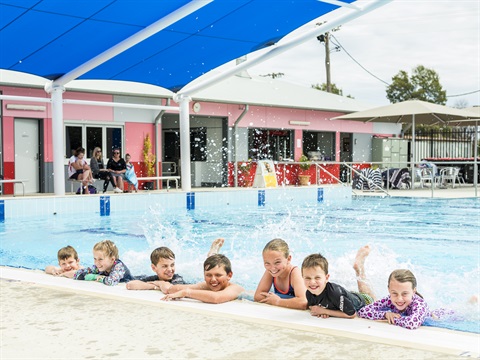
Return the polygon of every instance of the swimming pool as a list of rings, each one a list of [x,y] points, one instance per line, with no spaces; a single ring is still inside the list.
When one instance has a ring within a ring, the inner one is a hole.
[[[356,283],[351,265],[357,249],[368,242],[373,249],[366,263],[366,272],[378,296],[387,295],[386,284],[388,275],[393,269],[407,267],[417,276],[418,290],[427,300],[431,308],[444,307],[453,309],[459,319],[437,322],[438,326],[479,333],[480,314],[477,307],[466,303],[471,294],[479,294],[480,262],[480,202],[476,199],[457,199],[451,200],[392,198],[361,198],[307,204],[288,201],[257,207],[249,207],[248,211],[225,205],[208,207],[191,211],[181,208],[173,210],[158,204],[141,211],[116,211],[106,218],[94,213],[77,215],[62,214],[10,220],[0,224],[0,264],[43,269],[47,264],[56,264],[56,250],[68,244],[74,246],[79,253],[82,265],[92,265],[91,249],[94,243],[106,238],[113,240],[119,248],[122,260],[128,265],[134,274],[150,274],[149,254],[157,246],[168,246],[175,252],[178,273],[191,282],[201,279],[203,261],[212,240],[224,236],[226,242],[222,252],[232,260],[235,281],[250,291],[254,290],[263,272],[261,252],[266,242],[276,237],[286,239],[292,251],[294,264],[300,265],[304,257],[313,252],[321,252],[330,260],[330,281],[342,284],[349,289],[356,289]]]

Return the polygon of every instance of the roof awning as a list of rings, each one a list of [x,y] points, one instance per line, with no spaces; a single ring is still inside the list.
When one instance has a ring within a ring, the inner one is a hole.
[[[164,1],[142,0],[105,0],[83,1],[45,0],[0,0],[0,42],[2,49],[0,56],[0,68],[33,74],[55,80],[159,21],[160,30],[144,40],[76,78],[81,79],[104,79],[133,81],[157,85],[176,91],[195,79],[220,65],[251,52],[274,44],[287,34],[304,24],[338,8],[341,3],[350,4],[354,0],[334,1],[303,0],[287,1],[255,0],[172,0]]]

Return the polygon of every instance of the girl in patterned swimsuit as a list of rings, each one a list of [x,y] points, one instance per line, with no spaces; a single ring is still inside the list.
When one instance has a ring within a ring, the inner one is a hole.
[[[133,278],[129,270],[123,262],[119,258],[118,248],[116,246],[111,240],[104,240],[94,245],[93,249],[94,261],[95,264],[91,267],[78,270],[74,275],[74,280],[79,280],[96,281],[111,286],[116,285],[120,282],[127,282],[133,279]]]
[[[307,304],[306,295],[306,289],[299,268],[291,264],[291,260],[292,256],[289,252],[288,244],[282,239],[275,239],[267,243],[262,253],[264,262],[264,266],[266,270],[257,288],[254,296],[254,300],[259,302],[277,306],[305,310]],[[273,285],[274,292],[270,291]]]
[[[437,319],[450,312],[444,309],[430,311],[427,304],[421,295],[416,291],[417,283],[416,278],[410,270],[400,269],[392,272],[389,277],[388,282],[388,287],[389,295],[372,303],[360,309],[357,313],[359,317],[374,320],[387,320],[389,324],[400,326],[409,329],[415,329],[421,326],[427,318]]]

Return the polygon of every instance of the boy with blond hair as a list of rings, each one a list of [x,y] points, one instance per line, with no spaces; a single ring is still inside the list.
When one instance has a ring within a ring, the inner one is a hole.
[[[52,275],[57,276],[61,276],[65,277],[72,278],[76,271],[81,268],[80,263],[77,252],[72,246],[69,245],[58,250],[57,256],[58,262],[60,267],[56,267],[52,265],[50,265],[45,268],[45,272]]]
[[[370,251],[369,246],[363,246],[357,253],[353,267],[356,272],[357,278],[358,292],[353,292],[349,291],[337,284],[329,282],[328,263],[327,259],[320,254],[311,254],[304,259],[302,266],[302,275],[307,291],[306,290],[307,305],[311,312],[312,316],[324,318],[333,317],[350,318],[354,318],[358,310],[374,301],[375,297],[372,290],[367,282],[364,269],[364,262]]]

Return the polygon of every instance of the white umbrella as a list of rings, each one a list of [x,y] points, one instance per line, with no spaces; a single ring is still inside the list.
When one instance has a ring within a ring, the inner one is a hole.
[[[348,120],[368,122],[405,123],[412,123],[412,154],[411,165],[412,181],[414,178],[415,154],[415,124],[424,124],[431,125],[440,123],[447,124],[452,121],[470,119],[473,115],[465,110],[453,108],[418,100],[410,100],[401,102],[344,115],[332,118],[331,120]]]

